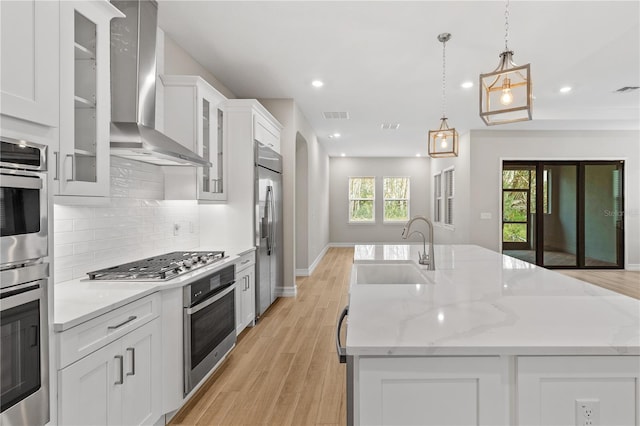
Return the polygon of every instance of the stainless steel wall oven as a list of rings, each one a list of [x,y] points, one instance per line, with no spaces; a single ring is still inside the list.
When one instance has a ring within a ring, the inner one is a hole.
[[[47,302],[48,264],[40,263],[0,271],[0,327],[1,331],[0,374],[1,390],[0,397],[2,413],[0,419],[1,425],[43,425],[49,421],[48,358],[48,315]]]
[[[188,394],[236,344],[235,319],[235,265],[231,265],[207,275],[184,287],[183,299],[184,303],[184,313],[183,317],[184,331],[184,396]]]
[[[22,140],[0,137],[0,261],[3,267],[20,264],[47,256],[47,206],[46,175],[46,146],[41,145]]]

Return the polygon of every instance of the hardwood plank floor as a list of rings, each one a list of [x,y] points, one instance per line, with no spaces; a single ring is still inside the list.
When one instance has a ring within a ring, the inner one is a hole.
[[[201,389],[172,420],[171,425],[256,425],[260,424],[279,425],[344,425],[346,421],[345,365],[338,362],[333,339],[334,328],[341,309],[346,305],[348,297],[348,284],[353,256],[353,248],[330,248],[311,277],[297,278],[298,292],[297,298],[280,298],[269,309],[256,327],[248,329],[241,334],[236,347],[220,367]],[[640,272],[618,271],[557,271],[613,290],[640,299]]]

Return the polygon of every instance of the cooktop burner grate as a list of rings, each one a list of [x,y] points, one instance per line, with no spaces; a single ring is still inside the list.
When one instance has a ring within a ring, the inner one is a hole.
[[[194,252],[178,251],[147,258],[91,272],[87,272],[90,280],[124,280],[151,281],[168,280],[180,275],[221,260],[225,257],[224,251]]]

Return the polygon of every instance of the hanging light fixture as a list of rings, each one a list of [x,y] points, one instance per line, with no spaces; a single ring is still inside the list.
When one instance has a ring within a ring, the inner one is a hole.
[[[486,125],[492,125],[503,124],[521,121],[527,121],[532,119],[532,88],[530,70],[530,63],[519,67],[512,60],[514,52],[508,49],[509,27],[509,0],[506,0],[505,19],[505,49],[500,55],[500,63],[494,71],[480,75],[480,116]]]
[[[442,82],[442,116],[439,129],[429,131],[428,153],[432,158],[453,157],[458,155],[458,134],[455,128],[449,128],[445,111],[445,100],[446,78],[445,70],[446,62],[446,43],[451,37],[451,33],[442,33],[436,37],[443,44],[443,59]]]

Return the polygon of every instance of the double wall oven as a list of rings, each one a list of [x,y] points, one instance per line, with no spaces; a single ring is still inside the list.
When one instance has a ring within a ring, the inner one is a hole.
[[[49,265],[43,261],[47,254],[48,240],[47,235],[46,146],[22,140],[0,137],[0,323],[1,335],[0,358],[0,396],[1,406],[0,423],[7,426],[20,425],[44,425],[49,419],[48,364],[48,293]]]

